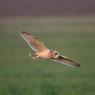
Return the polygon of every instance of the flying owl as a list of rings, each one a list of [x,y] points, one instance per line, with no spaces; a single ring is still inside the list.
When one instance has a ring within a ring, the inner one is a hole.
[[[22,38],[26,41],[29,46],[29,47],[35,52],[29,55],[32,56],[32,59],[49,59],[58,63],[73,67],[80,67],[80,65],[71,59],[70,59],[67,57],[60,55],[58,51],[54,50],[51,50],[45,46],[43,42],[39,41],[37,38],[30,34],[26,32],[21,32],[20,34]]]

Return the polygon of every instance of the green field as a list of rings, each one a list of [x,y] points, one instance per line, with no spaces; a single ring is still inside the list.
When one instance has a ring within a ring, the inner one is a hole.
[[[59,19],[54,18],[54,19],[50,18],[46,19],[38,18],[24,19],[26,18],[20,19],[22,18],[14,18],[10,19],[6,18],[8,19],[0,19],[0,71],[0,95],[95,95],[95,20],[93,19],[78,18],[74,19],[63,18]],[[79,68],[69,68],[61,64],[56,64],[53,62],[49,60],[34,61],[29,57],[29,53],[32,52],[32,51],[25,42],[20,36],[19,33],[21,31],[27,31],[32,34],[36,36],[46,43],[47,47],[51,49],[58,49],[58,51],[62,54],[71,58],[72,58],[79,63],[80,63],[81,67]]]

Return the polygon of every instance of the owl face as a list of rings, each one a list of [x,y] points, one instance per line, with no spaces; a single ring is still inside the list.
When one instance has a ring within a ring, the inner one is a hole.
[[[49,55],[50,57],[55,59],[58,58],[59,54],[59,52],[55,50],[51,50],[49,53]]]

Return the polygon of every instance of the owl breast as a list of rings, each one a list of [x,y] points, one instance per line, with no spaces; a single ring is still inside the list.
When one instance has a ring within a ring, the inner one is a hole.
[[[49,53],[50,50],[45,50],[47,51],[44,51],[37,53],[38,56],[45,59],[49,59],[50,58]]]

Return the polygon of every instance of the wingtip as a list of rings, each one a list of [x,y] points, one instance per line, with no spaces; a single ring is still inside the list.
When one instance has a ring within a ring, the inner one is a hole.
[[[27,36],[28,33],[24,31],[22,31],[21,34],[26,34]]]
[[[75,64],[76,67],[80,67],[80,64]]]

